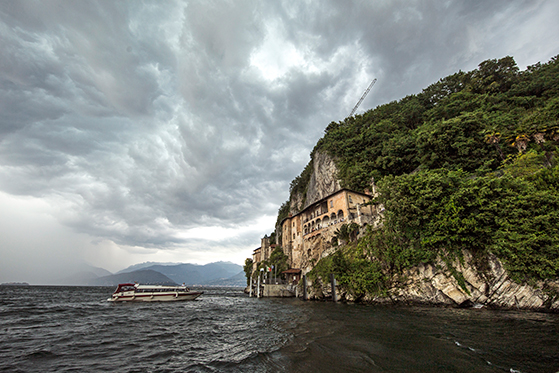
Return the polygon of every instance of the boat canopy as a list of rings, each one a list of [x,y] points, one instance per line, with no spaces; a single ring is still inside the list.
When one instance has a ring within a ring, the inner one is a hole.
[[[118,285],[114,293],[116,293],[126,291],[130,291],[135,289],[135,284],[133,283],[124,283]]]

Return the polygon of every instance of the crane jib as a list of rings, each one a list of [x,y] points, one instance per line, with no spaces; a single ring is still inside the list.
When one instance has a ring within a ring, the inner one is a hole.
[[[355,106],[351,112],[349,116],[350,117],[352,117],[356,111],[359,106],[367,95],[375,83],[376,83],[377,79],[375,77],[363,94],[360,99]]]

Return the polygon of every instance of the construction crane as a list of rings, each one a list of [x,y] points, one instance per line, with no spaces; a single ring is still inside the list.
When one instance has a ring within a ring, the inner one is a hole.
[[[355,106],[351,112],[349,116],[350,117],[352,117],[355,113],[357,109],[362,102],[365,98],[375,83],[376,83],[377,79],[375,77],[363,94],[360,99]]]

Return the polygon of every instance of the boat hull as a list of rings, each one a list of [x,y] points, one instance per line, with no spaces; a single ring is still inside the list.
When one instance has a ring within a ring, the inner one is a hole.
[[[179,301],[194,300],[204,293],[202,292],[190,292],[186,293],[155,293],[127,294],[125,293],[121,295],[115,294],[107,301],[118,302],[162,302]]]

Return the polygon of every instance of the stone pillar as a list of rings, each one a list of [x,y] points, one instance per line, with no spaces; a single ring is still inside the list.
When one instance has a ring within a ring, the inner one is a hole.
[[[251,274],[249,285],[249,297],[252,297],[253,293],[253,278]]]
[[[333,274],[330,275],[331,279],[331,283],[332,297],[333,302],[337,302],[336,286],[336,282],[335,275]]]

